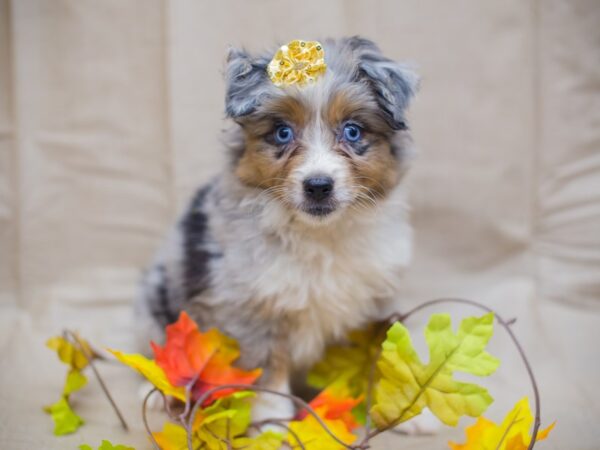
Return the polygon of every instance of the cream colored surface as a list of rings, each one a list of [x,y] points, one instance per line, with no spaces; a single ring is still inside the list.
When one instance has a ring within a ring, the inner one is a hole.
[[[376,40],[390,57],[418,63],[423,87],[412,109],[411,123],[420,153],[411,177],[416,245],[415,263],[406,278],[406,307],[437,296],[462,295],[490,304],[508,317],[519,317],[515,329],[532,359],[540,383],[544,424],[558,418],[557,429],[539,449],[600,450],[600,350],[600,4],[595,0],[417,1],[129,1],[66,1],[0,0],[0,449],[72,449],[82,441],[97,445],[102,437],[150,449],[141,429],[136,377],[120,367],[101,367],[135,430],[124,435],[94,381],[75,402],[87,424],[74,436],[55,438],[41,406],[56,400],[65,370],[44,347],[44,339],[64,327],[75,327],[97,344],[133,350],[130,305],[140,268],[148,261],[160,237],[193,190],[225,161],[218,134],[223,125],[223,85],[220,72],[227,44],[241,44],[256,50],[290,39],[361,34]],[[516,354],[500,330],[492,345],[504,366],[489,383],[497,400],[488,413],[497,420],[519,396],[531,392]],[[452,430],[434,438],[404,439],[395,436],[379,442],[379,449],[442,449],[449,436],[460,437],[463,431]],[[410,323],[422,325],[425,313]],[[452,308],[460,316],[468,311]]]

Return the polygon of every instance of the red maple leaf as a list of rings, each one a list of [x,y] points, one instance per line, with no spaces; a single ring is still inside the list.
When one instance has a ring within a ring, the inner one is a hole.
[[[235,340],[224,335],[214,328],[202,333],[186,312],[182,312],[177,322],[166,327],[166,343],[163,347],[151,342],[157,365],[161,367],[170,383],[176,386],[190,386],[192,399],[196,400],[207,391],[218,386],[230,384],[253,384],[262,372],[260,368],[248,371],[232,366],[233,362],[238,358],[240,353],[238,344]],[[223,389],[211,394],[205,401],[203,407],[215,400],[228,395],[237,389]]]

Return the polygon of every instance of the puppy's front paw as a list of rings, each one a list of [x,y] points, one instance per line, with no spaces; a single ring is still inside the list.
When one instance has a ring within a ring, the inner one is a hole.
[[[404,434],[413,436],[424,435],[433,435],[439,432],[442,424],[433,414],[429,409],[424,409],[422,413],[406,422],[405,422],[394,428],[394,431]]]
[[[279,426],[267,422],[272,419],[279,420],[291,420],[295,414],[295,410],[293,402],[287,398],[277,396],[265,393],[257,396],[254,400],[252,408],[252,422],[259,424],[257,431],[262,432],[271,430],[274,431],[282,431]]]

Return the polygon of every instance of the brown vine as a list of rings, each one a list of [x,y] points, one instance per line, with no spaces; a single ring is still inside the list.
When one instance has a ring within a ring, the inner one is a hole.
[[[184,426],[187,434],[188,450],[194,450],[192,441],[193,437],[192,428],[196,414],[203,403],[215,392],[227,389],[246,390],[284,397],[290,400],[299,407],[306,410],[308,414],[312,415],[327,434],[340,445],[349,450],[365,450],[370,448],[369,442],[376,436],[391,429],[396,426],[398,421],[393,422],[385,428],[370,430],[371,425],[368,414],[363,439],[357,445],[349,445],[345,443],[332,432],[321,418],[307,402],[295,395],[280,392],[259,386],[238,384],[229,384],[217,386],[205,392],[194,403],[190,410],[190,402],[189,389],[185,389],[187,400],[183,414],[175,415],[168,406],[168,401],[163,393],[159,391],[162,396],[165,407],[170,418]],[[535,401],[535,417],[531,441],[527,450],[533,450],[541,423],[541,404],[538,386],[530,363],[522,346],[511,328],[516,319],[506,320],[492,309],[480,303],[471,300],[456,298],[441,298],[423,303],[403,314],[394,314],[384,322],[387,326],[396,321],[404,322],[411,316],[425,308],[444,303],[464,304],[478,308],[494,315],[497,321],[507,332],[518,352],[526,369],[533,389]],[[291,431],[282,419],[272,419],[249,425],[259,429],[261,424],[272,424],[283,427],[292,435],[301,449],[306,449],[299,436]],[[147,394],[142,407],[142,414],[145,427],[155,448],[161,450],[151,431],[147,421],[146,412],[148,398],[158,390],[155,388]],[[372,361],[366,398],[367,406],[371,403],[374,381],[375,365],[381,350],[377,354]],[[233,448],[230,439],[223,439],[228,448]]]

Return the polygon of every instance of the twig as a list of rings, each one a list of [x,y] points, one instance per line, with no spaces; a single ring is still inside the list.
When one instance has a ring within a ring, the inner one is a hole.
[[[203,403],[214,393],[221,390],[230,389],[256,391],[287,398],[313,416],[330,437],[345,448],[351,450],[365,450],[369,448],[369,441],[376,436],[396,426],[396,422],[382,429],[369,430],[370,422],[368,413],[375,379],[375,365],[381,354],[381,347],[372,359],[372,365],[370,369],[366,400],[367,406],[367,421],[365,427],[365,436],[358,445],[348,445],[336,436],[309,404],[300,398],[291,394],[283,393],[259,386],[238,384],[221,385],[204,392],[194,403],[190,412],[191,383],[186,387],[187,399],[184,412],[178,418],[186,429],[188,450],[193,450],[193,433],[192,429],[196,414]],[[441,298],[424,303],[403,314],[394,314],[388,319],[387,324],[396,321],[404,321],[417,312],[428,307],[444,303],[456,303],[469,305],[493,314],[497,320],[507,332],[517,349],[530,378],[535,398],[535,418],[531,441],[527,450],[531,450],[534,448],[541,421],[541,405],[538,386],[531,366],[521,345],[511,327],[515,323],[516,317],[506,321],[494,310],[480,303],[466,299],[452,298]],[[298,435],[281,419],[268,419],[249,425],[256,428],[260,424],[273,424],[285,428],[294,438],[301,449],[305,450],[305,446]],[[158,389],[154,389],[144,398],[143,411],[144,424],[156,449],[160,449],[148,425],[146,415],[146,404],[150,395]],[[231,448],[231,440],[219,438]],[[162,393],[164,402],[167,398]],[[388,331],[384,327],[383,332]],[[187,421],[184,420],[187,415]]]
[[[484,305],[474,301],[466,299],[454,298],[443,298],[429,301],[428,301],[403,314],[398,314],[391,316],[401,321],[404,321],[417,312],[428,307],[444,303],[456,303],[469,305],[483,310],[489,313],[493,313],[497,320],[506,330],[518,351],[529,376],[534,394],[535,402],[535,413],[534,426],[531,441],[527,450],[532,450],[535,445],[537,436],[541,422],[541,404],[538,386],[530,363],[524,352],[523,348],[512,330],[511,326],[517,319],[512,319],[509,321],[504,320],[496,311]],[[366,437],[365,441],[367,441],[376,435],[387,430],[383,429],[381,430],[376,430]]]
[[[290,399],[293,402],[297,405],[305,409],[308,413],[312,415],[331,438],[344,447],[351,450],[356,448],[345,443],[334,434],[327,426],[321,418],[307,402],[294,395],[280,392],[259,386],[238,384],[230,384],[226,385],[221,385],[204,392],[196,401],[193,407],[188,421],[188,425],[190,430],[198,410],[203,403],[214,393],[223,390],[228,389],[247,390],[266,393]],[[192,445],[192,438],[191,433],[188,433],[188,446],[189,450],[193,450]]]
[[[159,445],[154,436],[149,426],[147,419],[146,411],[147,407],[147,402],[153,393],[157,392],[159,388],[154,388],[147,393],[143,401],[142,408],[142,417],[145,428],[147,433],[150,438],[155,450],[161,450]]]
[[[103,391],[112,406],[113,409],[120,420],[121,424],[125,431],[129,431],[128,426],[124,418],[115,402],[112,397],[93,361],[94,355],[90,354],[87,348],[80,339],[77,334],[69,330],[65,330],[65,333],[73,339],[77,345],[88,361],[89,364]]]
[[[232,450],[231,437],[231,421],[228,417],[226,424],[226,440],[227,448],[228,450]]]
[[[185,389],[185,398],[186,396],[185,406],[183,412],[179,416],[179,420],[181,424],[185,426],[185,420],[190,411],[191,399],[191,392],[195,383],[198,379],[201,373],[198,373],[191,381],[186,384]]]
[[[367,412],[365,422],[365,437],[369,435],[371,424],[371,418],[369,412],[371,408],[372,404],[373,391],[375,380],[376,364],[382,352],[382,348],[380,344],[375,354],[370,361],[370,368],[367,387],[366,399],[365,403]],[[381,323],[381,328],[377,334],[376,342],[379,342],[383,337],[389,327],[390,319]],[[363,440],[360,444],[366,444],[367,440]]]

